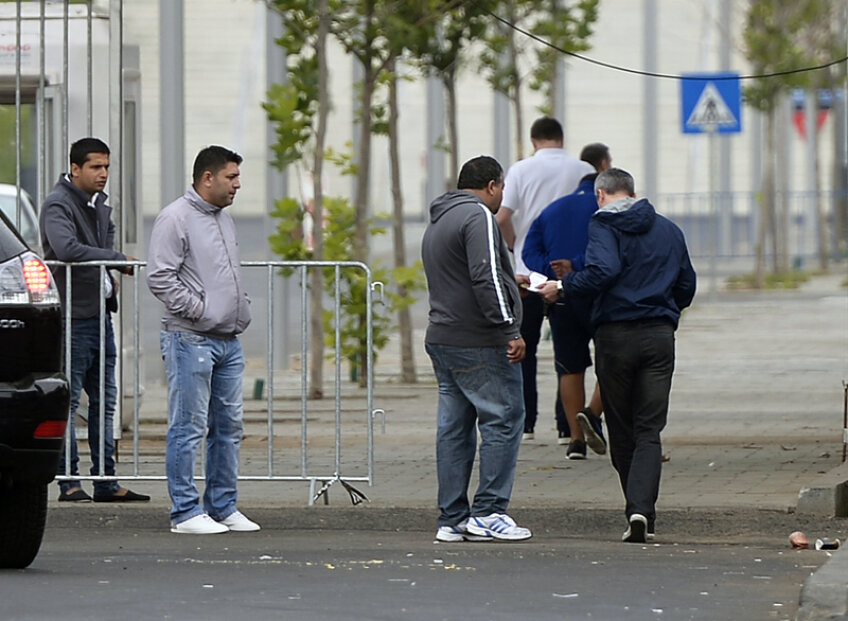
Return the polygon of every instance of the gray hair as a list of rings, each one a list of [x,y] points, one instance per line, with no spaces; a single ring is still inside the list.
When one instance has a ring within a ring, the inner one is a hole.
[[[594,186],[595,194],[600,189],[604,190],[607,194],[616,194],[622,192],[626,192],[629,197],[635,195],[634,182],[633,178],[630,174],[623,170],[618,168],[611,168],[598,174],[595,180]]]

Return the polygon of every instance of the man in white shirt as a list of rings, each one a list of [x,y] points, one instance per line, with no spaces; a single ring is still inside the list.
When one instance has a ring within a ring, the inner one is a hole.
[[[538,415],[538,397],[536,383],[536,355],[544,314],[544,301],[538,294],[526,292],[525,288],[529,281],[529,270],[520,257],[524,241],[532,223],[545,207],[555,200],[574,191],[582,177],[595,171],[593,166],[566,153],[563,148],[564,139],[562,126],[557,120],[549,117],[543,117],[536,120],[531,127],[531,141],[535,151],[533,155],[512,165],[507,172],[502,205],[496,216],[507,246],[514,254],[516,279],[522,292],[523,314],[521,334],[526,344],[526,355],[522,365],[524,399],[526,412],[524,440],[532,440]],[[560,436],[566,434],[565,430],[559,429]]]

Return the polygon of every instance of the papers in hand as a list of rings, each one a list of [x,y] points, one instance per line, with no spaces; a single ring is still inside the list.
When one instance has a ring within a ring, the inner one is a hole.
[[[526,290],[534,292],[539,292],[544,284],[548,281],[548,277],[545,275],[537,272],[531,271],[529,275],[530,283]]]

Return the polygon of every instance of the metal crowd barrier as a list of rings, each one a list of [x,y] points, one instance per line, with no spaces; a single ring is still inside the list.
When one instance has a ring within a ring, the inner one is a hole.
[[[300,261],[246,261],[241,263],[244,275],[253,270],[265,270],[267,348],[265,354],[265,437],[267,448],[264,469],[245,468],[245,448],[242,444],[239,480],[309,482],[309,505],[323,496],[327,504],[329,488],[337,482],[347,491],[354,505],[368,498],[351,484],[361,482],[374,485],[374,419],[386,413],[374,407],[373,305],[375,291],[382,298],[382,283],[373,281],[370,267],[360,262]],[[128,429],[132,438],[131,467],[117,463],[115,476],[69,475],[57,476],[56,480],[102,481],[115,480],[165,481],[167,477],[164,472],[165,440],[153,441],[148,459],[142,457],[143,429],[146,415],[142,410],[140,367],[141,300],[142,275],[147,263],[143,261],[106,261],[72,262],[46,261],[51,266],[65,266],[66,296],[72,295],[71,273],[75,267],[98,267],[103,282],[108,268],[134,266],[134,275],[123,275],[123,282],[131,278],[131,296],[122,288],[120,300],[131,305],[128,335],[126,324],[121,334],[122,321],[113,321],[118,353],[116,380],[118,391],[113,436],[127,416],[120,408],[125,400],[123,374],[131,373],[132,412]],[[331,297],[333,344],[330,357],[333,371],[332,432],[332,457],[314,458],[320,447],[310,450],[307,438],[317,428],[326,434],[326,424],[309,419],[310,406],[320,402],[308,400],[309,337],[309,315],[319,310],[310,308],[309,269],[333,269],[335,286]],[[282,278],[296,280],[300,293],[299,462],[294,464],[290,452],[276,445],[276,430],[284,425],[275,414],[278,408],[275,380],[279,383],[281,372],[291,379],[293,374],[277,367],[274,350],[280,322],[275,296],[277,283]],[[343,364],[341,332],[343,295],[341,275],[346,270],[362,271],[365,277],[366,331],[367,353],[364,389],[342,390],[342,368]],[[99,428],[103,430],[105,418],[105,321],[100,321],[99,395]],[[351,458],[345,434],[349,428],[364,430],[365,440],[358,457]],[[71,370],[71,330],[65,330],[65,368]],[[78,434],[81,474],[86,467],[87,444]],[[195,480],[204,480],[204,450],[197,458]],[[65,473],[70,472],[70,425],[65,442]],[[99,473],[104,471],[104,435],[100,433]],[[100,318],[106,315],[105,292],[100,288]],[[66,327],[71,325],[71,308],[66,304],[64,309]],[[129,356],[121,356],[128,339],[131,343]],[[350,401],[363,401],[364,405],[349,407]],[[248,330],[257,330],[256,316]],[[282,269],[292,270],[292,276],[282,275]],[[167,424],[167,398],[164,416]],[[251,463],[257,453],[251,451]],[[157,310],[161,315],[162,305],[158,304]],[[286,465],[294,471],[284,472]]]

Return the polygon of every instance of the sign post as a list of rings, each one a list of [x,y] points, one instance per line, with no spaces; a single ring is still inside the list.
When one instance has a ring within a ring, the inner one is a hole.
[[[706,133],[709,137],[709,169],[711,208],[710,241],[711,249],[710,269],[711,275],[711,295],[717,291],[717,273],[718,235],[719,219],[722,223],[722,240],[730,240],[732,233],[732,208],[728,201],[724,209],[720,209],[720,202],[717,189],[719,185],[718,172],[718,149],[717,138],[719,134],[741,133],[741,96],[738,74],[729,73],[689,74],[683,76],[681,91],[681,122],[683,134],[697,134]]]

